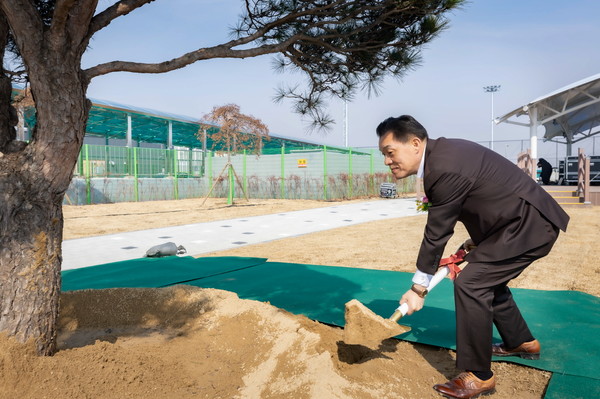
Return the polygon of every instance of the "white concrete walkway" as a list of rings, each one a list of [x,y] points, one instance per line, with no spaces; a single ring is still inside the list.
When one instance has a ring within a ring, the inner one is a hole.
[[[228,249],[331,229],[379,220],[403,217],[417,214],[415,198],[378,199],[365,202],[274,214],[154,229],[69,240],[62,242],[63,257],[62,270],[65,270],[143,257],[150,247],[170,241],[187,248],[187,255],[195,256],[210,252]]]

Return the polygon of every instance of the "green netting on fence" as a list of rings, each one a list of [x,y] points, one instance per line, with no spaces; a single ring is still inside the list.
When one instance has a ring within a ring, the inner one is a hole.
[[[190,177],[202,177],[204,173],[204,153],[197,149],[171,150],[156,148],[122,147],[118,146],[91,145],[87,144],[82,147],[77,163],[76,175],[87,177]]]
[[[259,157],[245,152],[229,156],[195,149],[168,149],[106,146],[85,144],[82,149],[77,165],[74,179],[65,199],[66,204],[87,204],[128,201],[147,201],[206,197],[228,198],[230,203],[236,198],[337,200],[369,197],[378,195],[381,183],[392,182],[392,177],[383,162],[381,154],[375,151],[357,151],[350,149],[333,149],[324,146],[311,149],[287,151],[287,147],[281,147],[274,154],[264,154]],[[414,176],[397,182],[398,194],[414,192]],[[235,176],[234,180],[230,178],[230,170]]]

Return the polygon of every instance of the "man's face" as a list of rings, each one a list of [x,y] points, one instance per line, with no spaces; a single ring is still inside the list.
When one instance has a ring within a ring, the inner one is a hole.
[[[421,161],[425,143],[420,139],[415,136],[411,136],[407,142],[403,143],[396,140],[391,132],[388,132],[379,139],[379,148],[384,157],[384,162],[390,169],[396,179],[401,179],[417,173]]]

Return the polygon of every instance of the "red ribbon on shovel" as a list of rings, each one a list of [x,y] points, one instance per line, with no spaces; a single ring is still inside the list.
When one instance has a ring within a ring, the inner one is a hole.
[[[458,265],[462,264],[467,253],[468,252],[461,247],[456,253],[446,258],[442,258],[440,262],[439,267],[443,267],[445,266],[449,268],[449,273],[448,275],[451,280],[455,280],[455,279],[462,270]]]

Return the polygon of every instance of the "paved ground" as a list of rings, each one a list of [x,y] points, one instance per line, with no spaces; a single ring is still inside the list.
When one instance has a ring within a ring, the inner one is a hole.
[[[62,269],[66,270],[106,263],[133,259],[143,257],[150,247],[170,241],[187,248],[187,255],[195,256],[210,252],[229,249],[245,245],[249,245],[346,226],[379,220],[413,215],[417,214],[415,199],[408,199],[385,199],[291,212],[186,225],[69,240],[63,242],[63,256]]]

